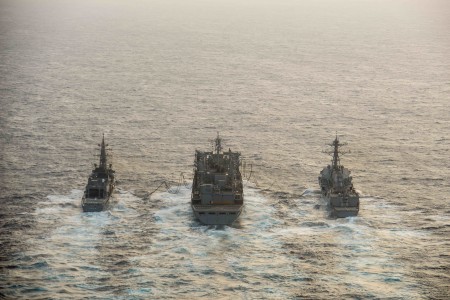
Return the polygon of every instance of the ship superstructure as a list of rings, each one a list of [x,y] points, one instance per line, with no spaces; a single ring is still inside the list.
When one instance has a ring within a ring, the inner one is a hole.
[[[95,164],[91,174],[89,176],[82,200],[82,207],[84,212],[95,212],[105,210],[109,205],[111,196],[115,186],[115,172],[112,168],[112,164],[108,163],[108,156],[104,139],[104,135],[103,134],[102,142],[100,146],[100,160],[99,165]]]
[[[214,142],[214,151],[206,152],[196,150],[194,165],[194,176],[192,188],[191,205],[194,215],[201,223],[211,225],[230,225],[238,218],[242,211],[244,201],[242,177],[240,171],[240,152],[231,152],[230,148],[227,152],[222,152],[222,140],[218,134]]]
[[[335,139],[330,145],[334,149],[328,153],[332,155],[332,162],[320,172],[320,176],[318,178],[322,196],[326,199],[328,207],[330,211],[330,215],[338,218],[343,217],[356,216],[359,211],[359,195],[353,187],[352,178],[350,175],[350,170],[341,165],[340,162],[339,154],[345,154],[339,149],[347,144],[340,143],[337,135]]]

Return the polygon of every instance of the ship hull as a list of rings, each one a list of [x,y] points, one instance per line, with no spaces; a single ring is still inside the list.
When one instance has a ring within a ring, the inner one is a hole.
[[[109,208],[110,201],[109,197],[106,199],[95,199],[97,200],[83,198],[82,202],[82,206],[83,212],[99,212],[105,210]]]
[[[82,207],[83,212],[100,212],[106,210],[110,207],[111,199],[114,189],[115,185],[111,183],[109,190],[110,191],[108,194],[106,198],[94,199],[90,198],[86,198],[86,194],[83,196],[81,205]]]
[[[358,215],[359,211],[359,196],[355,195],[345,197],[337,196],[333,196],[323,195],[323,196],[327,203],[327,207],[330,214],[330,217],[339,218],[353,217]]]
[[[194,215],[202,224],[209,225],[230,225],[238,219],[242,211],[243,205],[191,205]]]
[[[330,208],[330,216],[337,218],[340,218],[353,217],[357,216],[359,211],[359,208],[353,207],[334,207]]]

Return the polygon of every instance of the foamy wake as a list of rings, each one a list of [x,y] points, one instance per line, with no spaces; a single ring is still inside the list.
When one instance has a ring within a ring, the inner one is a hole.
[[[115,191],[113,205],[110,210],[96,213],[83,213],[80,206],[82,190],[74,190],[68,195],[49,195],[46,201],[39,203],[33,215],[37,222],[36,231],[27,242],[30,246],[25,254],[30,260],[26,268],[14,271],[17,277],[31,271],[38,282],[46,282],[46,291],[35,292],[42,296],[49,295],[63,286],[70,295],[89,296],[93,290],[101,297],[112,297],[118,295],[148,298],[181,297],[226,297],[232,291],[234,296],[245,298],[250,291],[254,298],[292,297],[295,290],[327,297],[330,289],[318,289],[319,283],[342,288],[339,294],[407,298],[414,295],[409,288],[412,279],[405,277],[408,272],[397,259],[399,243],[408,246],[427,233],[404,229],[399,218],[398,209],[381,199],[368,196],[361,199],[361,211],[358,217],[330,220],[323,209],[314,206],[320,202],[320,192],[309,188],[297,199],[275,199],[265,196],[256,188],[247,183],[245,190],[245,209],[237,222],[231,226],[204,226],[194,219],[190,206],[190,187],[178,187],[153,194],[150,199],[142,199],[125,190]],[[392,226],[379,226],[386,223]]]

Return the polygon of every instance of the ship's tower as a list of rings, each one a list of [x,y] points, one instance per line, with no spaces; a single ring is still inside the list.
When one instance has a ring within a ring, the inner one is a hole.
[[[334,141],[329,145],[333,147],[333,151],[329,154],[332,154],[333,158],[332,159],[332,166],[333,170],[338,170],[340,167],[340,161],[339,154],[345,154],[345,152],[342,152],[339,148],[346,145],[346,143],[340,143],[337,134],[336,137]]]
[[[216,139],[214,140],[215,144],[215,150],[216,154],[219,154],[222,150],[223,149],[221,143],[222,143],[222,139],[219,135],[219,133],[218,131]]]
[[[101,146],[100,163],[99,168],[106,170],[107,166],[107,160],[106,147],[104,139],[104,133],[103,135],[102,142],[100,146]]]

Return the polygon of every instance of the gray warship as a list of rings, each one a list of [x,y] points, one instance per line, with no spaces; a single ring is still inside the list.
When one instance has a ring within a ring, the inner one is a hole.
[[[82,208],[84,212],[97,212],[106,209],[109,205],[111,196],[115,186],[115,172],[112,168],[112,164],[108,164],[107,158],[106,147],[103,134],[102,142],[100,146],[100,165],[94,164],[94,168],[88,179],[88,181],[82,199]]]
[[[339,218],[343,218],[357,215],[359,211],[359,195],[354,189],[349,170],[340,164],[339,154],[345,154],[339,148],[346,145],[339,142],[337,135],[335,139],[330,145],[334,149],[328,154],[332,154],[332,164],[327,166],[320,172],[320,176],[318,178],[322,196],[327,200],[327,206],[330,211],[330,216]]]
[[[214,151],[206,152],[196,150],[194,165],[194,175],[191,198],[191,205],[194,215],[201,223],[209,225],[230,225],[238,218],[242,211],[244,202],[242,177],[240,171],[240,153],[229,150],[228,152],[222,152],[222,140],[218,134],[214,142]]]

